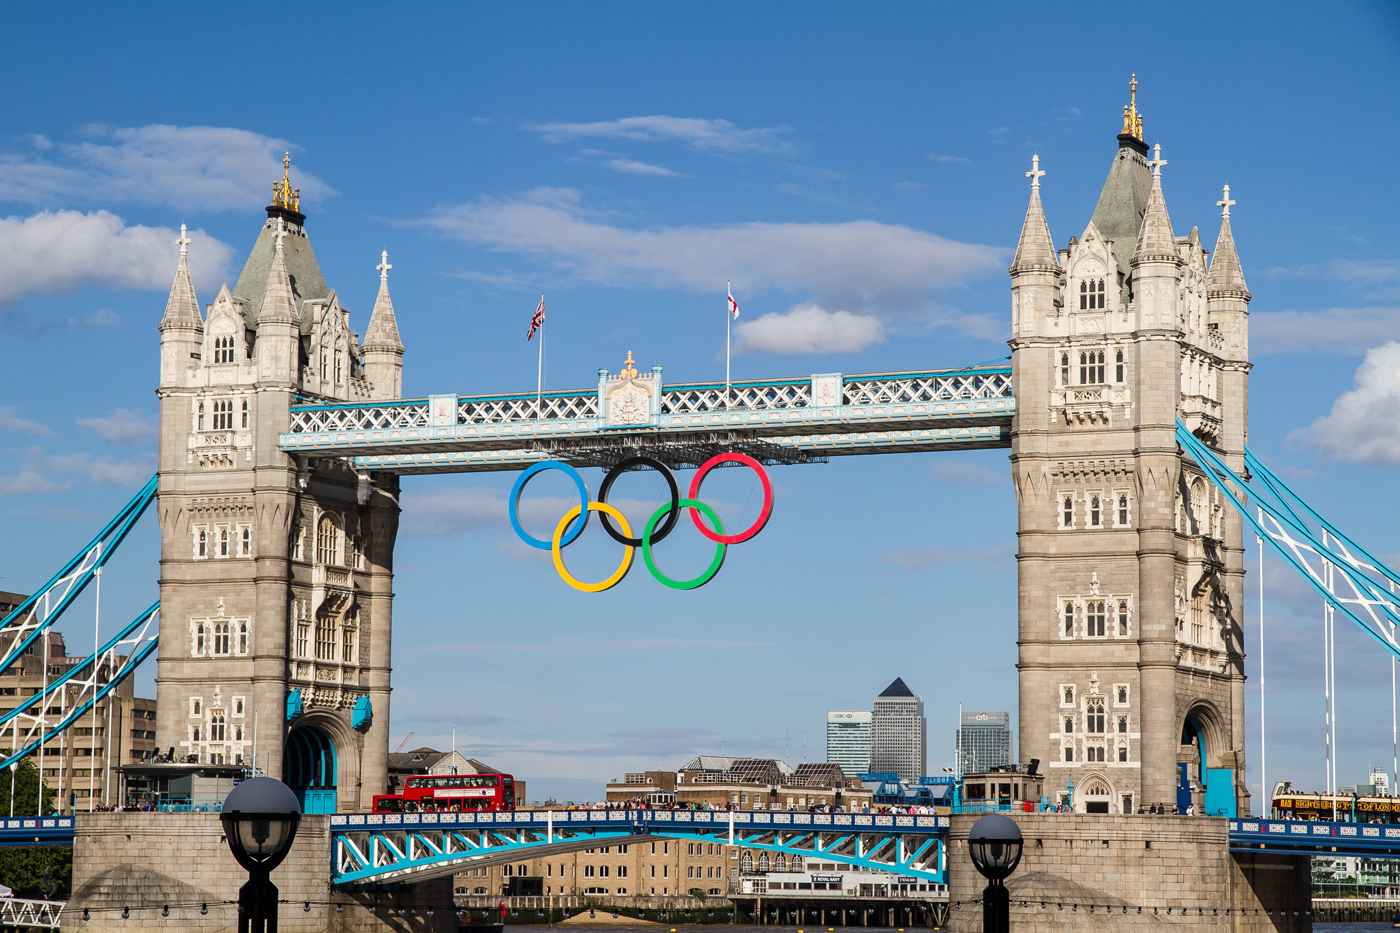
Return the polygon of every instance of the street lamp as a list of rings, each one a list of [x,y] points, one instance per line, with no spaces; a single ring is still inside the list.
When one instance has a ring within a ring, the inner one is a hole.
[[[983,891],[984,912],[983,933],[1009,933],[1009,894],[1002,881],[1013,873],[1020,861],[1023,843],[1021,831],[1015,822],[1005,815],[993,813],[983,816],[973,825],[968,838],[970,854],[976,868],[990,882]]]
[[[249,874],[249,881],[240,888],[238,933],[276,933],[278,892],[269,875],[285,858],[289,852],[301,818],[301,810],[295,794],[282,782],[266,777],[256,777],[239,783],[224,801],[221,818],[229,846],[236,860]]]

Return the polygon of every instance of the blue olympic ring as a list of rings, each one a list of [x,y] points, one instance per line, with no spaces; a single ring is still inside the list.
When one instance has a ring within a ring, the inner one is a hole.
[[[512,526],[519,537],[530,546],[551,552],[554,546],[552,541],[538,539],[528,534],[521,525],[518,514],[520,498],[527,483],[538,474],[546,470],[558,470],[571,477],[577,488],[583,505],[582,521],[578,522],[572,530],[566,533],[560,542],[561,546],[568,545],[578,537],[586,527],[590,513],[587,509],[590,496],[585,480],[580,473],[566,463],[559,461],[542,461],[531,466],[518,477],[512,489],[509,505],[509,515]]]

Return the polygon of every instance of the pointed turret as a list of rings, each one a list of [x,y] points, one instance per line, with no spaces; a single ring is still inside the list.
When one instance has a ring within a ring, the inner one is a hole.
[[[1211,324],[1217,328],[1224,340],[1228,356],[1238,360],[1248,360],[1248,332],[1247,328],[1248,306],[1251,296],[1246,284],[1231,230],[1230,209],[1236,202],[1230,198],[1230,188],[1225,184],[1222,199],[1216,203],[1222,208],[1221,230],[1211,260],[1206,282],[1206,290]]]
[[[1010,272],[1012,280],[1012,337],[1029,336],[1035,333],[1039,321],[1054,314],[1058,303],[1061,270],[1045,216],[1039,193],[1040,180],[1046,173],[1040,169],[1038,155],[1033,155],[1032,169],[1025,175],[1032,179],[1030,200]]]
[[[179,246],[179,263],[163,318],[158,328],[162,333],[171,329],[182,329],[202,331],[203,323],[197,299],[188,268],[187,257],[187,247],[192,241],[187,238],[187,225],[181,224],[181,238],[176,241]]]
[[[258,364],[260,381],[286,382],[297,383],[300,372],[300,313],[288,274],[284,254],[283,239],[287,234],[284,221],[278,217],[273,258],[256,323]]]
[[[1180,256],[1163,196],[1161,180],[1161,167],[1168,163],[1160,158],[1160,144],[1154,147],[1154,159],[1150,162],[1153,172],[1151,191],[1131,262],[1134,268],[1145,262],[1180,262]]]
[[[1033,155],[1033,169],[1025,174],[1032,179],[1030,200],[1010,272],[1013,276],[1021,272],[1042,271],[1058,271],[1059,265],[1039,194],[1039,179],[1047,173],[1038,169],[1038,155]]]
[[[380,287],[362,346],[362,359],[366,378],[371,383],[373,398],[401,398],[402,362],[404,351],[388,286],[388,272],[393,266],[387,262],[387,251],[382,251],[380,264],[376,267],[380,273]]]

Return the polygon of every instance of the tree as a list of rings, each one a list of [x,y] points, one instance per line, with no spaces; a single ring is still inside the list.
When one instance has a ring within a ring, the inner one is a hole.
[[[0,770],[0,818],[7,817],[13,813],[15,817],[36,815],[36,805],[38,797],[39,776],[33,756],[29,756],[19,761],[12,775]],[[44,814],[55,813],[56,789],[45,786],[44,791]],[[11,778],[14,784],[14,806],[12,811],[11,804]]]
[[[46,899],[67,895],[71,882],[72,850],[68,845],[47,847],[0,847],[0,882],[12,888],[17,896]],[[8,817],[11,812],[11,776],[14,782],[14,816],[35,816],[39,794],[40,780],[34,757],[27,757],[19,762],[11,775],[0,769],[0,817]],[[57,790],[46,785],[43,789],[44,814],[55,813]]]

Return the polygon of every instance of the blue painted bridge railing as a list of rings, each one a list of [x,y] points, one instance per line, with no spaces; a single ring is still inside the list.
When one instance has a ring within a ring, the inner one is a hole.
[[[73,844],[74,832],[74,820],[72,816],[31,817],[0,818],[0,847],[31,846],[64,846]]]
[[[578,810],[499,813],[347,814],[332,815],[332,884],[343,885],[425,880],[476,867],[604,845],[641,843],[649,837],[691,839],[838,862],[873,871],[891,872],[940,883],[946,883],[945,841],[950,821],[947,815],[828,814],[752,811]]]
[[[1232,851],[1266,851],[1297,854],[1350,854],[1400,858],[1400,825],[1371,823],[1289,820],[1247,819],[1241,818],[1229,820],[1229,841]]]

